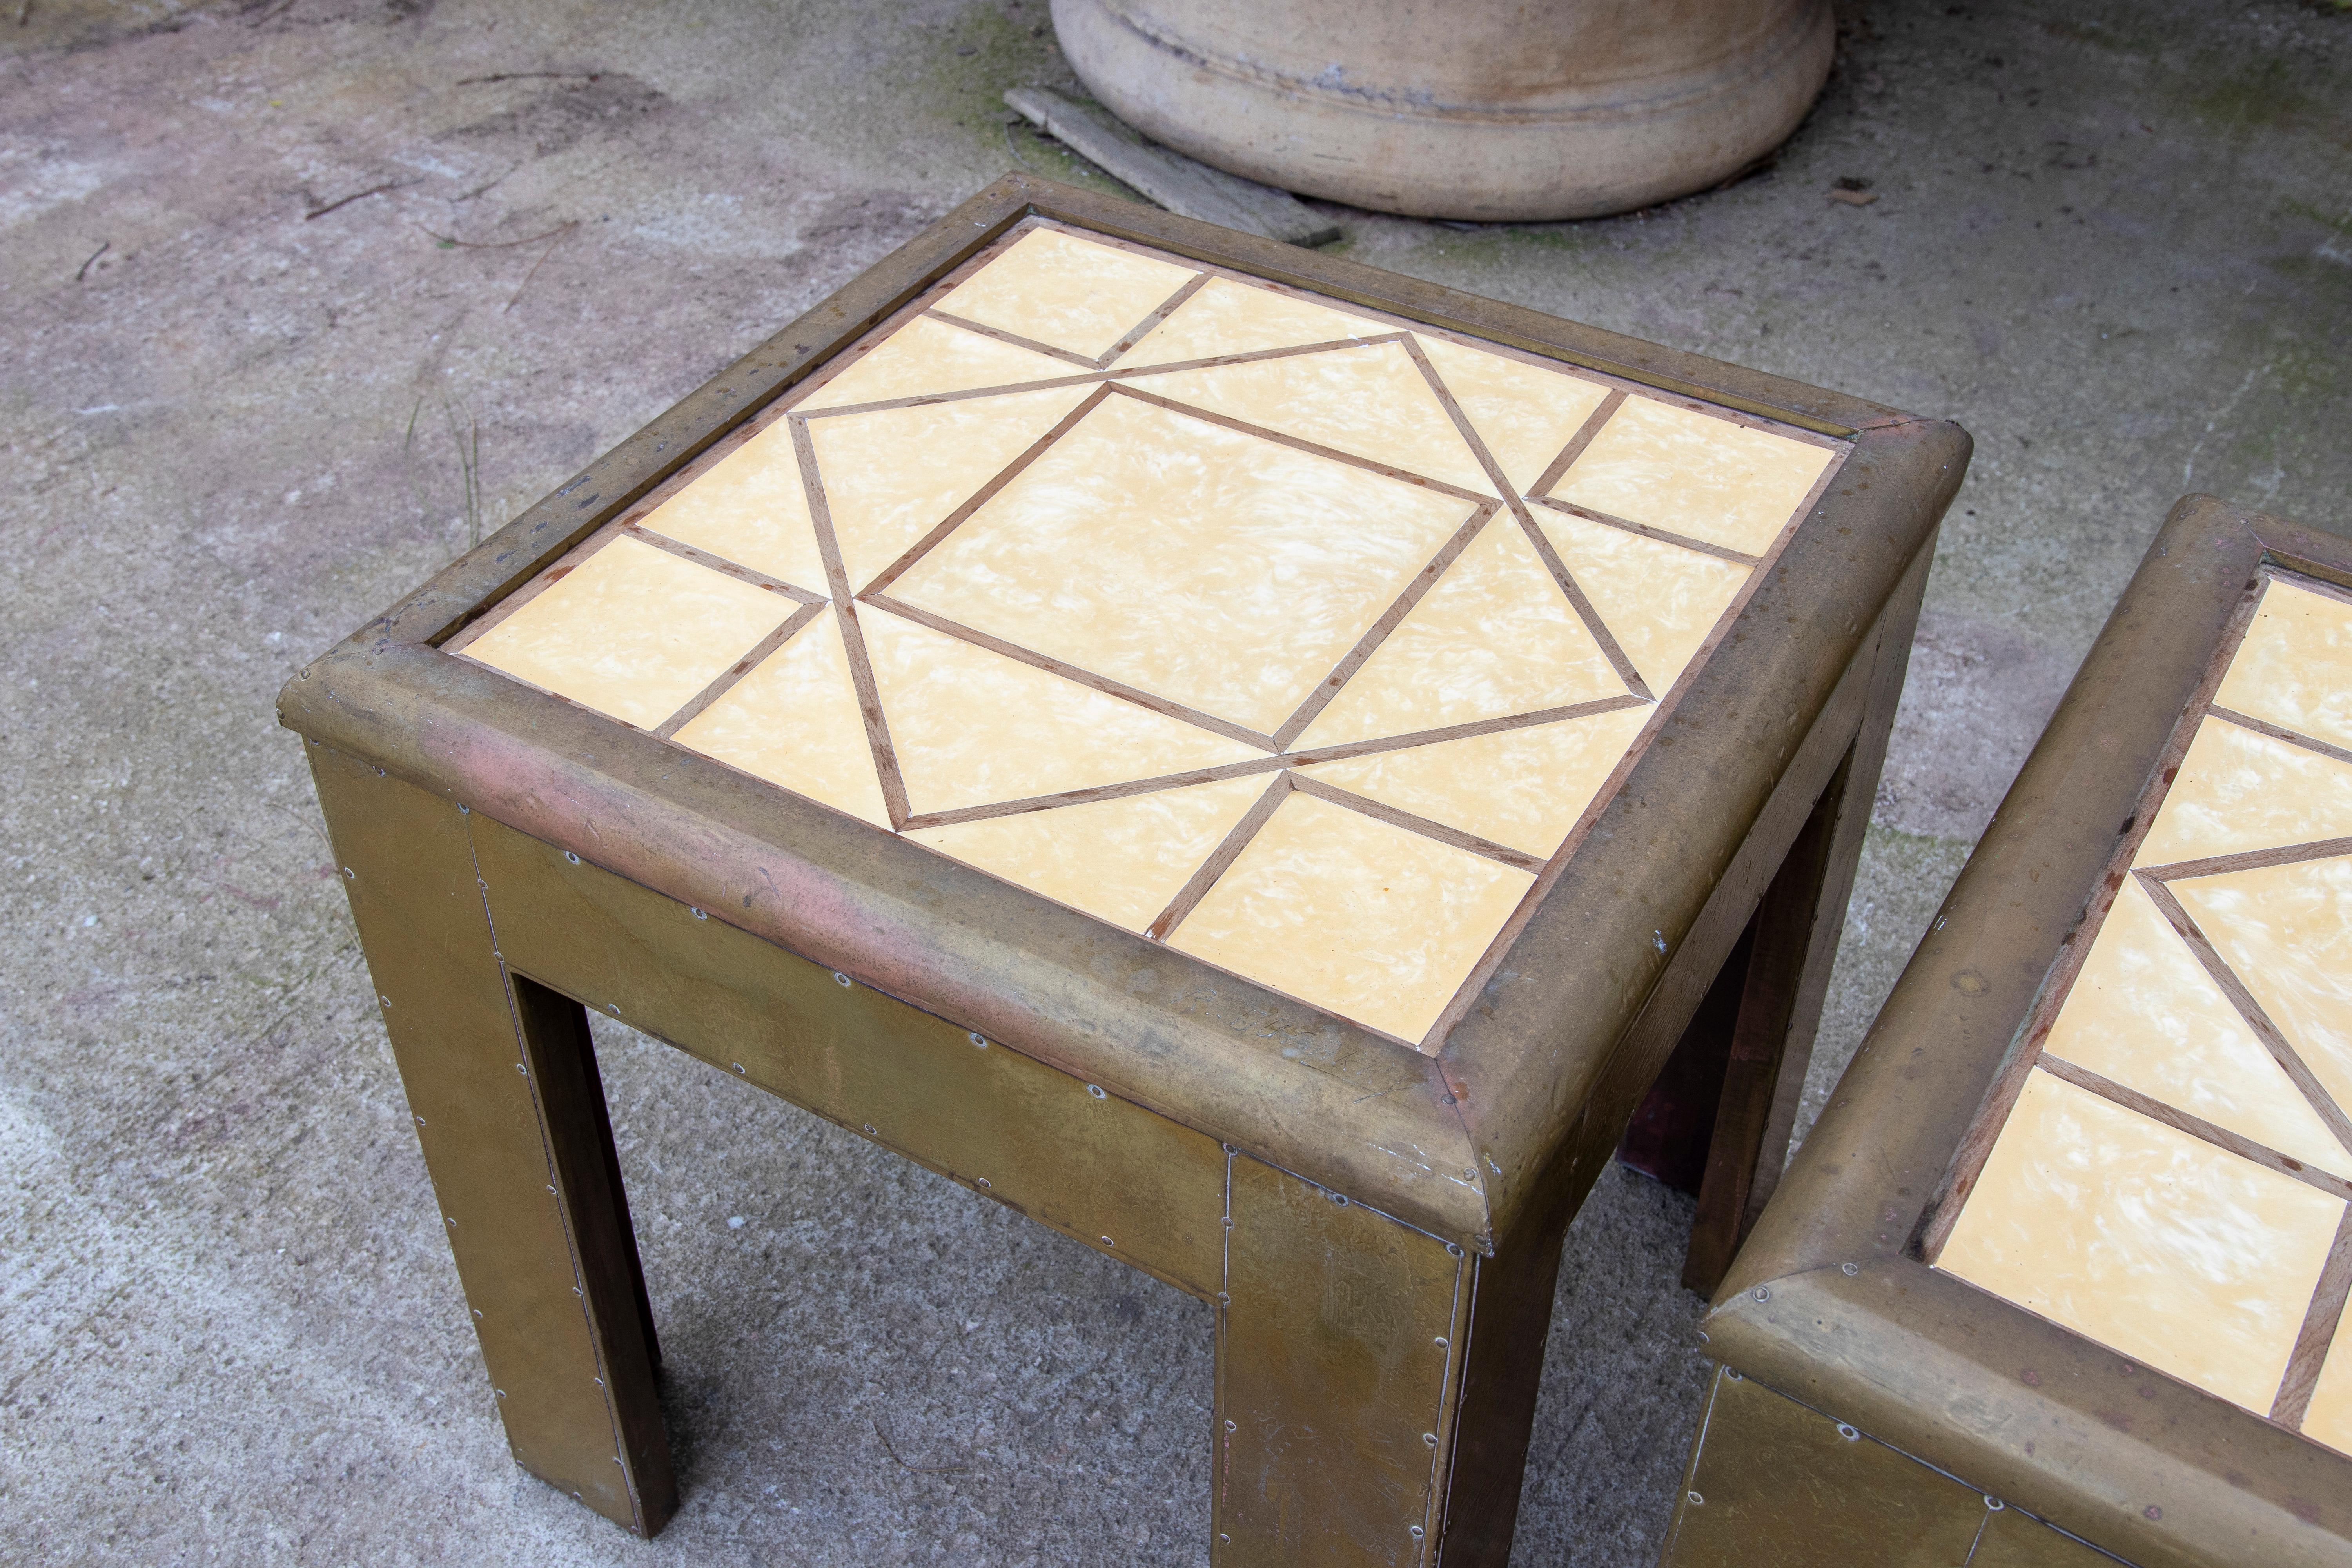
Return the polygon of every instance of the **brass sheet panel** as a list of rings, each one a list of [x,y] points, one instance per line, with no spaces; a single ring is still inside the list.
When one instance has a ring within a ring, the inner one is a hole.
[[[820,966],[476,814],[475,843],[501,952],[515,969],[730,1072],[988,1194],[1034,1218],[1199,1296],[1215,1295],[1222,1273],[1225,1154],[1217,1142],[996,1043],[976,1044],[971,1032]]]
[[[524,1467],[625,1527],[637,1528],[598,1363],[528,1076],[477,883],[466,818],[455,805],[327,747],[309,747],[313,773],[357,924],[457,1263],[512,1451]]]

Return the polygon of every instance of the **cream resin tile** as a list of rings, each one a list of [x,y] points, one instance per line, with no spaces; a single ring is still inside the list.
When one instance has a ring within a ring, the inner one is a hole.
[[[1310,795],[1291,793],[1209,893],[1170,936],[1170,945],[1285,993],[1412,1042],[1425,1036],[1534,880],[1528,873],[1456,849]]]
[[[1552,855],[1614,769],[1654,710],[1645,705],[1583,718],[1510,730],[1300,768],[1308,776],[1496,843],[1546,858]]]
[[[820,595],[828,592],[827,578],[816,544],[803,479],[789,425],[780,420],[710,468],[642,521],[645,528],[739,564]]]
[[[2304,1435],[2339,1451],[2352,1455],[2352,1312],[2347,1312],[2339,1321],[2300,1429]]]
[[[2151,1366],[2267,1415],[2345,1205],[2282,1173],[2248,1162],[2037,1070],[2032,1071],[1937,1264],[1945,1270]]]
[[[869,353],[817,389],[796,406],[810,410],[1014,384],[1087,374],[1069,363],[924,316],[918,316]]]
[[[1175,363],[1270,349],[1382,335],[1400,329],[1222,278],[1214,278],[1115,363],[1122,368]]]
[[[1298,749],[1307,750],[1621,696],[1627,689],[1532,547],[1507,512],[1494,518],[1301,736]]]
[[[1629,531],[1544,509],[1530,509],[1570,572],[1654,693],[1666,693],[1717,626],[1752,569]]]
[[[2220,719],[2203,720],[2134,863],[2152,867],[2258,849],[2352,837],[2352,767]]]
[[[1831,450],[1636,395],[1625,402],[1550,493],[1556,499],[1752,555],[1768,551],[1834,455]]]
[[[2133,878],[2126,879],[2044,1044],[2047,1052],[2315,1166],[2339,1173],[2352,1173],[2352,1154],[2346,1152]]]
[[[2352,605],[2274,578],[2267,586],[2257,612],[2216,696],[2215,703],[2341,747],[2352,747]]]
[[[1280,727],[1468,517],[1471,503],[1113,395],[887,590],[893,596],[1103,676],[1268,733]]]
[[[867,606],[858,609],[893,745],[914,813],[921,813],[1041,796],[1264,757],[1265,752]]]
[[[1027,234],[936,304],[935,309],[1093,359],[1102,355],[1194,276],[1192,270],[1041,227]]]
[[[761,778],[887,829],[889,820],[835,614],[824,609],[776,652],[676,733],[678,742]]]
[[[1134,932],[1144,932],[1266,788],[1267,775],[1253,774],[1201,785],[908,832],[907,837],[953,858]]]
[[[1096,389],[1081,385],[814,419],[808,422],[831,521],[854,591],[860,589],[1034,443]]]
[[[793,601],[628,537],[616,537],[463,650],[467,657],[641,728],[656,728],[799,608]]]
[[[2352,1107],[2352,858],[2337,857],[2170,882],[2168,887],[2339,1107]]]
[[[1134,378],[1126,385],[1480,494],[1494,495],[1494,487],[1420,371],[1400,344],[1385,343]]]
[[[1415,338],[1455,401],[1514,487],[1524,495],[1604,400],[1610,389],[1601,384],[1467,347],[1432,335],[1417,334]]]

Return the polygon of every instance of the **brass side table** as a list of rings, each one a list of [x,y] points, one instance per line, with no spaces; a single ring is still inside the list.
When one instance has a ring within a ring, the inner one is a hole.
[[[676,1498],[654,1387],[658,1352],[582,1007],[604,1011],[1217,1305],[1213,1547],[1219,1563],[1500,1563],[1507,1552],[1564,1227],[1711,983],[1734,1000],[1689,1048],[1718,1065],[1704,1241],[1719,1269],[1777,1172],[1940,519],[1967,459],[1958,429],[1066,188],[1016,178],[990,188],[656,421],[288,684],[281,717],[304,736],[511,1447],[525,1467],[635,1531],[657,1530]]]
[[[1719,1368],[1664,1561],[1679,1568],[1713,1564],[2242,1564],[2280,1568],[2352,1563],[2352,542],[2192,495],[2177,506],[1718,1294],[1704,1326]]]

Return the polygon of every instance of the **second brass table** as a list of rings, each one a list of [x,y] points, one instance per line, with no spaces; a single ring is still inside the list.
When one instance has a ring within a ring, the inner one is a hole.
[[[1020,178],[983,192],[290,681],[281,716],[303,734],[507,1432],[520,1463],[635,1531],[657,1530],[676,1498],[654,1387],[659,1354],[582,1007],[614,1016],[1216,1304],[1212,1550],[1219,1563],[1502,1563],[1507,1552],[1565,1226],[1710,986],[1717,998],[1685,1047],[1720,1089],[1675,1136],[1709,1146],[1694,1271],[1719,1272],[1775,1178],[1902,678],[1936,527],[1967,459],[1956,428],[1148,210]]]

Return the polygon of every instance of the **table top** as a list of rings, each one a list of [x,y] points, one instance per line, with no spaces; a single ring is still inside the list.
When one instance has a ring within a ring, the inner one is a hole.
[[[1990,1118],[1990,1150],[1935,1260],[1938,1268],[2338,1450],[2352,1451],[2352,1349],[2343,1327],[2343,1261],[2352,1169],[2352,594],[2316,580],[2270,571],[2169,785],[2152,792],[2153,816],[2074,974],[2048,997],[2038,1057]]]
[[[1825,484],[1851,443],[1034,216],[1020,223],[448,643],[450,652],[1402,1043],[1431,1051],[1528,910]]]

